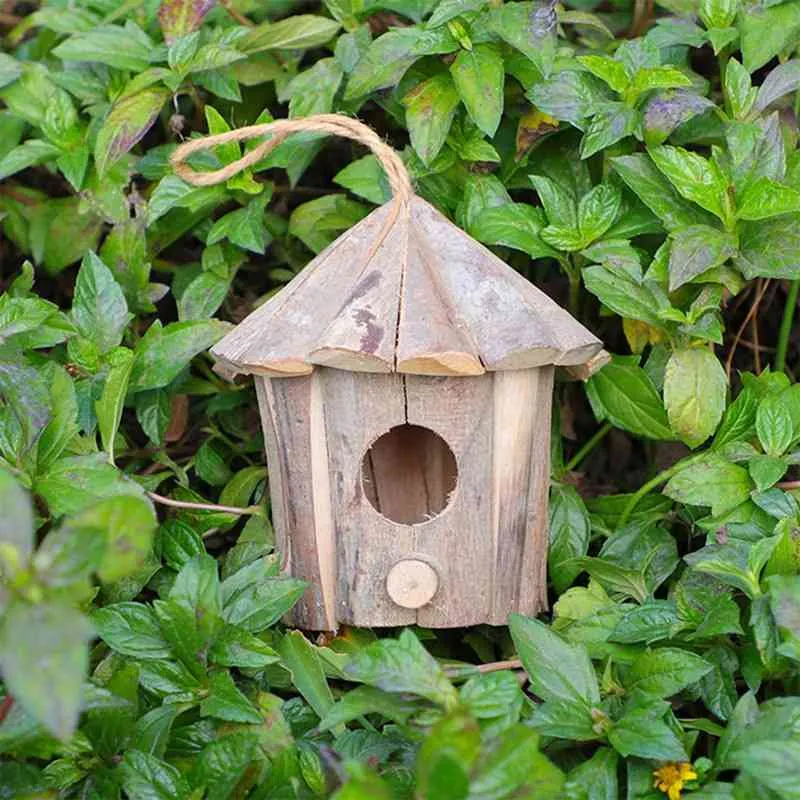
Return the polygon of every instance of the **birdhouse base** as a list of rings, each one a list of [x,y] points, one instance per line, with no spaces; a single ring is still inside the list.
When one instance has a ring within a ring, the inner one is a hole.
[[[309,630],[336,630],[340,624],[375,627],[415,624],[435,628],[506,623],[510,612],[535,614],[546,607],[547,498],[549,484],[550,418],[554,367],[547,366],[466,377],[450,377],[363,373],[317,367],[311,375],[286,378],[255,377],[266,439],[273,521],[286,573],[309,581],[309,589],[293,611],[290,623]]]

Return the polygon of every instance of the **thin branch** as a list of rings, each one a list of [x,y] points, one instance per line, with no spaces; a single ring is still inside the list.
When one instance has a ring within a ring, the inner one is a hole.
[[[731,370],[733,358],[739,342],[745,329],[751,320],[758,311],[759,306],[770,283],[769,278],[763,282],[759,289],[747,315],[741,324],[735,336],[727,357],[725,368],[728,379],[730,379]]]
[[[786,481],[777,483],[776,486],[777,488],[785,490],[793,490],[800,489],[800,480],[794,480],[792,481]]]
[[[231,17],[240,24],[245,26],[252,27],[256,24],[240,13],[237,9],[233,8],[229,0],[219,0],[220,4]]]
[[[481,664],[476,666],[477,671],[481,673],[488,673],[496,671],[509,670],[515,670],[524,669],[520,659],[511,659],[509,660]]]
[[[238,515],[251,515],[260,513],[261,509],[259,506],[241,507],[237,507],[206,503],[199,503],[177,500],[170,498],[148,491],[146,493],[149,498],[155,502],[166,506],[198,511],[207,511],[227,513]]]

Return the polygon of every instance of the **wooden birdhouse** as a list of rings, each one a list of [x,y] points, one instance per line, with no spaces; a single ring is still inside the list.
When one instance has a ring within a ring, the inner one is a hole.
[[[254,376],[266,443],[272,516],[286,571],[311,585],[293,612],[293,624],[311,630],[336,630],[339,625],[455,627],[482,623],[505,624],[510,611],[534,614],[545,607],[551,403],[555,367],[587,365],[601,350],[601,342],[556,303],[403,185],[394,177],[395,198],[366,217],[317,256],[290,284],[250,315],[212,349],[226,370]]]

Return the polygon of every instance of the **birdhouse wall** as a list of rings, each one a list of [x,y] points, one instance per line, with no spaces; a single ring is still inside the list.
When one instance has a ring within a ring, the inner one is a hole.
[[[491,373],[473,377],[434,377],[396,374],[369,374],[317,367],[310,376],[256,380],[266,441],[274,526],[287,571],[312,583],[293,613],[292,622],[302,628],[332,630],[342,623],[363,626],[390,626],[416,623],[430,627],[454,627],[483,623],[504,624],[512,611],[534,614],[546,606],[547,496],[549,480],[549,444],[553,367]],[[430,602],[415,610],[397,605],[387,593],[386,578],[393,565],[410,557],[427,562],[438,575],[438,589]],[[404,439],[398,449],[383,435],[399,427]],[[451,491],[449,467],[454,456],[455,486]],[[429,507],[436,511],[445,506],[439,515],[427,514],[411,525]]]

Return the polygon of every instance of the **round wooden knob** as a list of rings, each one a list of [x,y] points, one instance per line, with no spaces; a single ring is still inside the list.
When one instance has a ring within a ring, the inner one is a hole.
[[[405,559],[395,564],[388,573],[386,581],[387,592],[394,603],[404,608],[411,609],[420,608],[430,602],[438,588],[439,578],[435,569],[426,562],[418,559]]]

